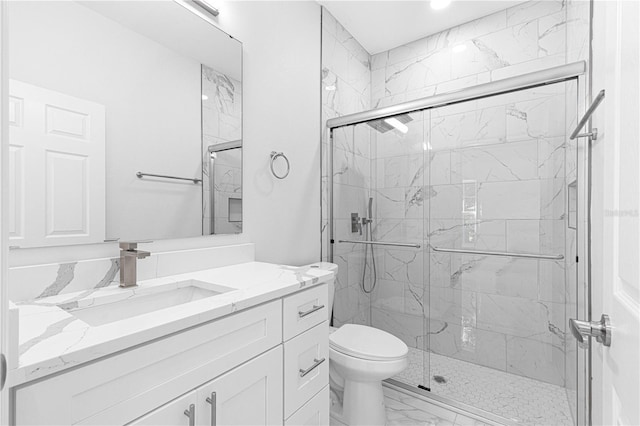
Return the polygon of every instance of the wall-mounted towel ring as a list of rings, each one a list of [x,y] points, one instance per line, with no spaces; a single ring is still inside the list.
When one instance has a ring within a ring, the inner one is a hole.
[[[270,163],[270,168],[272,173],[275,177],[279,179],[283,179],[287,177],[290,171],[290,164],[288,159],[283,152],[278,152],[272,151],[270,155],[271,158]],[[274,168],[274,164],[275,160],[279,157],[282,157],[286,162],[286,171],[283,175],[279,175],[275,172]]]

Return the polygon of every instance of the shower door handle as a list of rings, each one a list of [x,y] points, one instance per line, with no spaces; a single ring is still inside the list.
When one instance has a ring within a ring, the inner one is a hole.
[[[609,315],[603,314],[601,317],[600,321],[584,321],[572,319],[569,320],[569,326],[572,334],[581,346],[586,346],[589,337],[595,337],[598,342],[608,347],[611,345],[611,339],[612,329],[610,323]]]

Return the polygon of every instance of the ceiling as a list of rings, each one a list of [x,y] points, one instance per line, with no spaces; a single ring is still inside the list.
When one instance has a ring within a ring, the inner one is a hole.
[[[326,7],[331,13],[360,43],[371,55],[382,52],[444,30],[476,19],[524,2],[525,1],[487,0],[454,0],[447,8],[440,10],[433,10],[428,0],[411,1],[397,0],[380,0],[376,1],[366,0],[355,1],[351,0],[317,0],[320,4]]]

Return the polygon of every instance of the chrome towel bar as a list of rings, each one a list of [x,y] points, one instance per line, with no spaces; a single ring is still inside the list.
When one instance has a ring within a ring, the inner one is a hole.
[[[546,259],[555,260],[560,260],[564,259],[564,255],[560,254],[549,254],[527,253],[500,252],[498,251],[476,250],[470,250],[450,248],[433,247],[433,250],[437,252],[459,253],[466,254],[484,255],[495,256],[510,257],[525,258]]]
[[[203,179],[178,177],[166,175],[153,174],[147,173],[137,172],[136,175],[140,179],[146,176],[153,177],[165,178],[169,179],[180,180],[191,181],[195,184],[201,183]]]
[[[369,241],[347,240],[338,240],[339,243],[352,243],[361,244],[376,245],[389,246],[406,247],[419,248],[422,246],[419,244],[404,243],[388,242]]]

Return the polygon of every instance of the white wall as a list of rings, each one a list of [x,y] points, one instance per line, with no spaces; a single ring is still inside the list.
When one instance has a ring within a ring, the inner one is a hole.
[[[200,64],[74,2],[11,2],[9,7],[10,21],[10,78],[102,104],[106,109],[106,218],[106,238],[143,239],[201,235],[201,185],[136,178],[137,171],[199,178],[201,172],[200,153],[201,142],[200,121]]]
[[[218,1],[215,5],[221,9],[217,24],[243,43],[243,149],[243,210],[244,215],[243,230],[256,245],[256,260],[290,264],[303,264],[319,260],[320,252],[320,24],[321,9],[317,3],[309,1],[294,2],[252,1]],[[291,162],[291,173],[285,180],[277,180],[269,171],[270,151],[283,151]]]
[[[162,241],[144,247],[151,250],[170,250],[223,245],[250,241],[256,243],[256,260],[287,264],[303,264],[319,260],[320,253],[320,6],[314,2],[239,2],[221,1],[217,3],[221,13],[216,21],[218,26],[243,42],[243,88],[244,96],[243,124],[244,160],[243,183],[244,233],[237,236],[218,236]],[[11,265],[22,265],[99,257],[117,256],[118,250],[115,243],[89,247],[83,246],[49,249],[18,250],[11,253]],[[285,152],[291,163],[291,173],[286,180],[277,180],[269,173],[269,153],[274,150]]]

